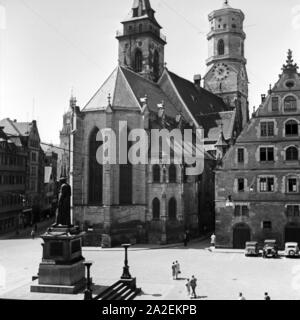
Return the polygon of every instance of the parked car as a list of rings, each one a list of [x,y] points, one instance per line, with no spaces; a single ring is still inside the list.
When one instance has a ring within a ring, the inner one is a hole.
[[[295,257],[299,256],[299,248],[298,243],[294,242],[289,242],[285,244],[285,256],[288,257]]]
[[[263,258],[277,258],[278,256],[278,246],[276,240],[266,240],[264,241],[263,254]]]
[[[245,252],[245,256],[257,256],[259,255],[259,251],[258,242],[246,242]]]

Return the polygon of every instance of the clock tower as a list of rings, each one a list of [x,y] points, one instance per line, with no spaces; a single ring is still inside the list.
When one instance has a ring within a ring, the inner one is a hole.
[[[209,47],[209,57],[206,62],[208,69],[204,79],[204,88],[219,96],[232,108],[236,110],[237,114],[237,124],[238,132],[242,130],[249,120],[248,91],[248,79],[246,67],[246,61],[244,53],[244,44],[246,36],[243,30],[243,24],[245,17],[243,12],[238,9],[234,9],[225,1],[222,8],[214,11],[209,15],[210,31],[207,36]]]

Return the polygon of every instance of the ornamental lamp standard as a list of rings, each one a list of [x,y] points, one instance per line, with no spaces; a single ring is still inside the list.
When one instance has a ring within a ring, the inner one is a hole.
[[[125,250],[125,258],[124,262],[123,273],[121,277],[121,279],[128,280],[132,279],[132,278],[129,271],[128,258],[128,248],[131,247],[131,244],[122,244],[122,246]]]

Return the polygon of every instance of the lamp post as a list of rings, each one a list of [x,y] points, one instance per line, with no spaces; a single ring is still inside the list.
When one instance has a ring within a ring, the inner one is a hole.
[[[90,269],[92,265],[92,262],[90,261],[86,261],[84,264],[87,270],[87,280],[86,289],[84,293],[84,300],[92,300],[92,295],[91,282],[90,273]]]
[[[129,271],[128,260],[128,248],[132,245],[130,244],[123,244],[122,246],[125,250],[125,258],[124,262],[123,273],[121,277],[121,279],[132,279],[132,278]]]

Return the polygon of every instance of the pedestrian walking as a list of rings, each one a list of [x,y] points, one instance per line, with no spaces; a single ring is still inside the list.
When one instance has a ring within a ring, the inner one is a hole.
[[[191,286],[190,279],[187,279],[187,281],[185,285],[187,290],[187,293],[188,297],[191,297]]]
[[[243,293],[239,293],[239,299],[237,300],[246,300],[246,299],[243,295]]]
[[[264,298],[264,300],[271,300],[271,299],[268,293],[266,291]]]
[[[197,298],[196,290],[197,284],[197,280],[193,274],[191,281],[190,279],[190,285],[192,290],[192,294],[191,298]]]
[[[215,247],[216,237],[214,233],[213,233],[211,237],[211,246],[214,247]]]
[[[35,239],[35,231],[36,230],[32,229],[31,234],[31,238],[34,239]]]
[[[187,238],[187,234],[185,231],[184,236],[184,245],[186,248],[188,243]]]
[[[175,262],[173,262],[172,267],[172,275],[174,281],[176,277],[176,266]]]
[[[180,265],[178,261],[175,262],[176,270],[176,279],[178,279],[178,275],[181,274]]]

